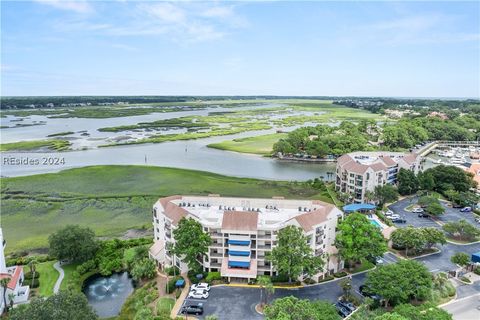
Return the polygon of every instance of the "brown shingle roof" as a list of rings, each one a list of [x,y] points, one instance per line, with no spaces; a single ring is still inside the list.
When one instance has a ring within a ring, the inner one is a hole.
[[[177,226],[178,223],[182,218],[187,216],[188,212],[184,209],[171,202],[171,201],[183,198],[181,196],[175,195],[176,196],[172,196],[159,199],[159,200],[161,204],[164,209],[164,215],[171,219],[173,224]]]
[[[258,212],[231,211],[225,211],[223,215],[222,225],[222,229],[234,230],[243,231],[256,231],[258,223]]]
[[[417,158],[416,154],[412,153],[409,154],[403,157],[404,161],[408,163],[410,165],[416,161],[416,156]]]
[[[326,221],[327,221],[328,217],[329,214],[334,207],[335,206],[329,205],[322,208],[320,208],[314,211],[297,216],[294,218],[299,224],[303,229],[306,232],[313,230],[313,226],[317,225]]]
[[[369,167],[371,167],[373,171],[377,172],[378,171],[383,171],[387,169],[386,165],[380,162],[378,162],[373,164]]]
[[[379,158],[383,161],[385,165],[391,167],[389,166],[393,166],[397,163],[389,156],[383,156]]]

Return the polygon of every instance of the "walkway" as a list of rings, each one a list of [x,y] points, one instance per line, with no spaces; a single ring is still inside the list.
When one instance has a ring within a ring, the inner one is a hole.
[[[175,319],[178,315],[185,299],[187,298],[190,288],[191,283],[188,277],[187,273],[180,275],[184,278],[185,282],[185,286],[183,289],[181,294],[177,300],[173,308],[172,309],[170,317]]]
[[[59,276],[54,286],[53,290],[54,294],[58,293],[58,292],[60,289],[61,284],[64,278],[64,271],[62,267],[61,269],[60,262],[58,261],[52,266],[59,272]]]

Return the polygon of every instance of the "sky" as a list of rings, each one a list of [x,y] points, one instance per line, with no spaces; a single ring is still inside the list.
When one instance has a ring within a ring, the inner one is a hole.
[[[7,1],[1,0],[1,96],[54,95],[269,95],[435,97],[480,97],[480,1],[463,2],[391,2],[345,2],[227,1],[205,2],[193,1],[171,2],[147,1],[65,1],[59,0]]]

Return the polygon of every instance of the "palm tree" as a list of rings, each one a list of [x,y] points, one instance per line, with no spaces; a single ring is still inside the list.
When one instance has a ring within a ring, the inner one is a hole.
[[[261,305],[265,305],[268,301],[268,294],[273,294],[274,290],[274,288],[271,281],[271,278],[267,276],[259,276],[257,282],[257,283],[260,287],[260,303]]]
[[[370,191],[366,191],[365,194],[365,199],[367,203],[369,203],[375,200],[375,196],[374,192]]]
[[[3,289],[3,293],[5,312],[6,312],[8,306],[7,305],[7,295],[6,297],[7,286],[10,281],[10,277],[7,277],[0,279],[0,285]]]
[[[8,296],[10,304],[10,308],[13,308],[14,303],[15,295],[14,293],[9,293]]]
[[[28,264],[30,271],[32,275],[32,282],[31,280],[32,287],[34,287],[34,283],[36,270],[37,261],[34,259],[32,259]]]

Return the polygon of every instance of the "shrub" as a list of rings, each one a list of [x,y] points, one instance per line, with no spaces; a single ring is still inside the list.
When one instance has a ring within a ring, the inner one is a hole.
[[[334,273],[334,277],[339,278],[347,276],[347,273],[343,271],[341,272]]]
[[[178,267],[174,266],[173,267],[169,267],[165,268],[165,272],[170,276],[176,276],[180,275],[180,271]]]
[[[179,298],[182,292],[181,290],[177,290],[176,295],[175,293],[176,299],[180,299]]]
[[[478,275],[480,275],[480,267],[476,267],[473,272]]]
[[[177,276],[172,278],[168,281],[167,288],[167,293],[173,293],[175,289],[176,289],[175,284],[177,280],[183,279],[183,277],[179,276]]]
[[[76,268],[76,271],[81,275],[85,274],[95,269],[96,268],[96,264],[95,260],[91,259],[83,263]]]
[[[37,278],[35,278],[32,283],[32,279],[25,279],[24,281],[24,285],[29,286],[31,287],[29,288],[38,288],[39,286],[39,279]]]
[[[288,282],[288,276],[279,274],[279,275],[276,276],[272,276],[271,279],[272,283]]]
[[[221,280],[222,278],[220,272],[208,272],[206,279],[205,279],[207,283],[210,283],[215,280]]]
[[[464,282],[469,283],[472,281],[468,278],[464,276],[463,276],[459,279],[462,280]]]
[[[315,284],[316,282],[315,280],[310,278],[305,278],[303,282],[308,285]]]
[[[330,275],[326,276],[325,275],[324,279],[319,280],[318,283],[320,283],[332,280],[334,279],[334,276]]]
[[[24,279],[27,280],[31,280],[33,277],[33,275],[30,271],[24,274]],[[35,279],[38,279],[40,276],[40,274],[37,270],[35,273]]]

